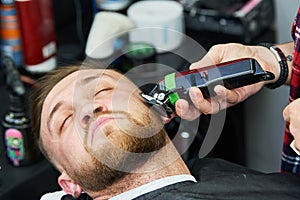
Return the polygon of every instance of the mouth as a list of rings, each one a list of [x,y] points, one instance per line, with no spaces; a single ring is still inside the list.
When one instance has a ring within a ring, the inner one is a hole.
[[[92,145],[94,140],[98,133],[99,134],[103,134],[103,136],[108,137],[111,133],[111,131],[105,131],[105,126],[111,122],[117,119],[121,119],[121,117],[109,116],[100,116],[93,122],[92,123],[89,130],[91,136],[90,140],[90,144]]]

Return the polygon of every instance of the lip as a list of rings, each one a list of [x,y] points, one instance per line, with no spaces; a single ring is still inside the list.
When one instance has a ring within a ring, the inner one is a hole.
[[[105,125],[111,121],[116,119],[120,117],[105,116],[101,116],[99,117],[93,122],[92,123],[90,127],[91,140],[91,144],[92,144],[97,133],[97,130],[102,129]],[[110,134],[108,133],[104,133],[106,137]]]

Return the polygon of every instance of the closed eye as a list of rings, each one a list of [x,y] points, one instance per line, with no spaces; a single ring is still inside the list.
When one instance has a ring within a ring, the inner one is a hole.
[[[95,93],[95,97],[96,96],[106,91],[112,90],[114,88],[104,88]]]
[[[60,134],[64,128],[69,122],[72,116],[73,115],[68,115],[64,120],[61,125],[60,128],[59,132],[60,130]]]

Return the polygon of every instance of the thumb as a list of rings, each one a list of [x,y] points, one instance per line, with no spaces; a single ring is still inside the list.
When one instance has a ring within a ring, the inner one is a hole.
[[[216,45],[210,48],[210,49],[204,57],[198,61],[191,64],[190,69],[197,69],[202,67],[215,65],[222,62],[223,60],[223,49],[222,45]]]
[[[200,60],[191,64],[189,68],[192,70],[193,69],[198,69],[203,67],[215,65],[217,63],[211,59],[210,56],[207,55],[205,56]]]

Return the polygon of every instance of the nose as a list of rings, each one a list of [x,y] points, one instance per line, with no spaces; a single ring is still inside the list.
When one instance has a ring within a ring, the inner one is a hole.
[[[96,105],[98,106],[89,109],[87,108],[88,109],[83,109],[81,117],[80,116],[81,125],[83,128],[87,128],[85,127],[89,124],[93,117],[94,117],[99,113],[106,111],[107,111],[107,109],[105,105]]]

